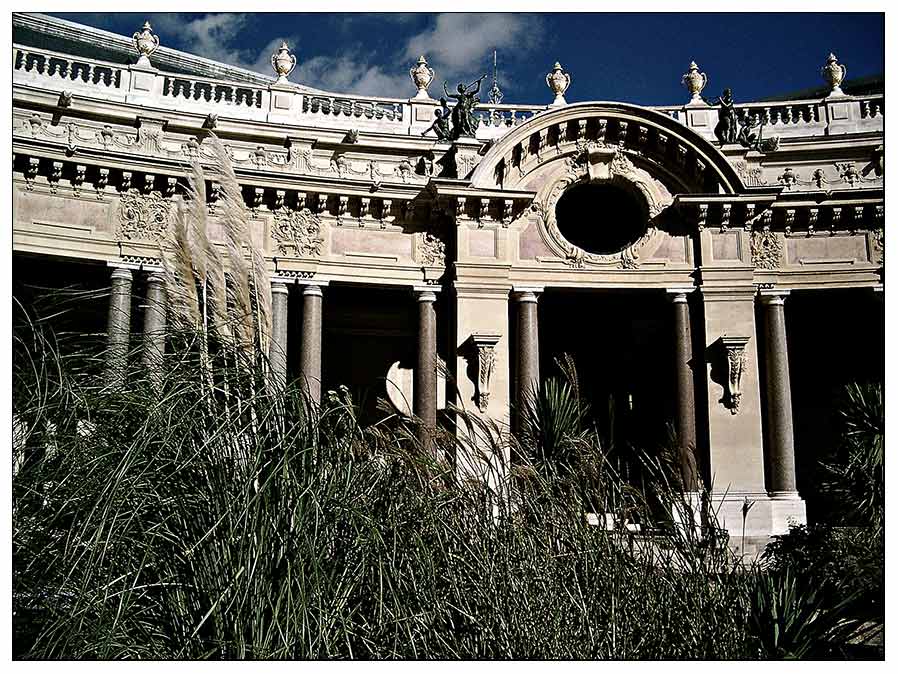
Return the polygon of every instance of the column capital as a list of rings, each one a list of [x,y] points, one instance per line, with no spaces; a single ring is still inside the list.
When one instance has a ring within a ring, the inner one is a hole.
[[[276,278],[271,279],[271,292],[274,294],[282,294],[289,295],[288,281]]]
[[[790,294],[791,290],[775,289],[758,290],[758,295],[761,302],[766,305],[783,305],[787,296]]]
[[[666,288],[665,291],[668,298],[672,303],[686,303],[688,294],[693,292],[697,289],[693,286],[685,286],[683,287],[676,287]]]
[[[545,289],[544,286],[513,286],[511,293],[515,300],[520,303],[537,303],[539,294],[543,293]]]
[[[152,283],[154,284],[159,283],[164,284],[166,280],[165,273],[161,270],[153,270],[147,272],[147,283]]]
[[[111,277],[113,279],[125,279],[129,281],[133,280],[133,272],[130,268],[126,267],[119,267],[117,266],[112,268]]]
[[[412,290],[415,297],[418,302],[435,302],[437,298],[436,294],[441,289],[437,286],[414,286]]]

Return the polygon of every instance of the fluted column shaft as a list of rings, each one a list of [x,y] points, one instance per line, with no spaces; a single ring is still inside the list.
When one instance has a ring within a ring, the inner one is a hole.
[[[679,444],[680,460],[684,490],[689,491],[698,490],[698,469],[695,452],[696,441],[695,402],[695,389],[694,378],[690,363],[693,357],[690,312],[686,291],[670,290],[668,296],[673,306],[675,359],[676,430]]]
[[[539,359],[538,311],[537,306],[538,300],[537,291],[531,290],[521,290],[514,293],[517,305],[517,332],[518,336],[517,355],[517,375],[516,400],[519,421],[527,397],[534,391],[538,389],[540,381]]]
[[[159,380],[162,374],[163,356],[165,348],[166,326],[166,289],[164,276],[159,272],[151,272],[147,278],[146,300],[144,315],[144,329],[142,362],[152,378]]]
[[[111,284],[107,330],[108,337],[105,374],[108,383],[117,386],[123,384],[126,371],[130,332],[131,300],[133,273],[129,269],[121,268],[115,268],[111,275]]]
[[[282,391],[286,388],[287,370],[287,345],[289,288],[286,283],[274,280],[271,284],[272,298],[272,330],[269,354],[269,361],[271,372],[271,382],[276,390]]]
[[[322,312],[323,294],[320,285],[304,285],[302,292],[302,321],[300,359],[300,372],[303,385],[310,399],[317,404],[321,402],[322,362]]]
[[[436,425],[437,391],[436,352],[436,316],[434,304],[436,300],[436,293],[430,288],[414,290],[418,308],[418,332],[417,359],[414,378],[413,397],[413,412],[420,421],[419,438],[423,446],[429,450],[433,449],[433,435]]]
[[[764,307],[765,361],[767,404],[768,453],[770,460],[770,484],[768,490],[773,497],[797,497],[795,469],[793,422],[784,305],[787,290],[761,295],[761,301]]]

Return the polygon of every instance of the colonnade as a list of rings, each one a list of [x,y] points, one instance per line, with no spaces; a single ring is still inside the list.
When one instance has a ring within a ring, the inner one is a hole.
[[[767,456],[770,468],[767,490],[771,497],[790,498],[797,496],[796,488],[793,425],[784,306],[788,291],[765,291],[759,296],[762,307],[763,363],[766,385]],[[671,308],[670,321],[675,367],[676,428],[680,445],[681,465],[685,488],[692,492],[700,487],[700,479],[696,456],[696,380],[703,381],[704,373],[697,377],[694,369],[701,360],[694,358],[691,314],[688,295],[694,288],[667,290]],[[432,447],[433,432],[437,424],[437,332],[435,304],[439,287],[415,287],[413,293],[417,311],[417,354],[413,392],[413,412],[420,421],[419,437],[426,446]],[[539,356],[538,305],[542,288],[515,288],[511,294],[517,317],[517,342],[514,346],[517,374],[513,399],[517,406],[540,382]],[[322,314],[325,282],[299,283],[302,300],[302,311],[299,351],[299,376],[311,401],[320,403],[322,375]],[[124,381],[131,324],[132,269],[113,268],[108,319],[107,381],[114,384]],[[147,272],[147,284],[142,362],[151,372],[159,370],[165,346],[165,280],[159,271]],[[293,279],[274,278],[272,282],[272,331],[270,351],[271,378],[274,385],[283,389],[287,382],[289,288]]]

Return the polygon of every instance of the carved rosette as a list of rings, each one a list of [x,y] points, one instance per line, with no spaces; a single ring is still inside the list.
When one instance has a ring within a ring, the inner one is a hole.
[[[570,74],[565,71],[559,62],[555,62],[552,70],[546,76],[546,81],[547,85],[555,96],[552,106],[557,106],[566,105],[564,94],[570,86],[571,80]]]
[[[653,250],[662,242],[661,232],[652,222],[661,212],[673,203],[673,198],[664,185],[644,170],[635,166],[624,151],[618,146],[608,146],[601,142],[577,143],[577,151],[566,159],[564,172],[546,186],[530,207],[540,220],[540,231],[547,246],[573,268],[583,268],[589,263],[604,265],[614,264],[623,269],[638,269],[640,256]],[[566,190],[575,184],[590,182],[615,182],[639,193],[646,202],[649,221],[647,230],[641,237],[618,253],[602,254],[589,252],[569,242],[559,231],[556,216],[556,205]]]
[[[295,68],[297,61],[296,56],[290,52],[289,48],[286,42],[282,42],[281,46],[271,56],[270,60],[272,67],[277,75],[277,82],[285,82],[290,74]]]
[[[152,192],[146,195],[141,195],[138,190],[132,189],[122,194],[118,209],[119,221],[116,235],[121,239],[136,240],[159,241],[169,226],[171,209],[170,203],[158,192]]]
[[[427,233],[422,233],[420,238],[419,249],[420,260],[425,266],[440,267],[445,267],[445,244],[437,234]]]
[[[471,334],[471,341],[476,352],[477,366],[477,375],[475,401],[478,409],[481,413],[485,413],[488,409],[490,398],[490,381],[495,368],[496,358],[495,347],[500,338],[499,334]]]
[[[412,67],[409,72],[411,79],[417,89],[416,99],[430,99],[427,90],[434,78],[435,74],[432,68],[429,67],[425,58],[422,54],[418,60],[416,66]]]
[[[277,246],[279,254],[294,257],[320,257],[322,244],[324,240],[321,236],[321,223],[319,217],[307,208],[298,211],[287,208],[282,208],[274,212],[274,219],[271,232],[271,236]]]
[[[691,95],[691,102],[696,103],[702,102],[701,93],[708,83],[708,76],[703,72],[699,72],[699,68],[696,63],[692,61],[687,72],[682,77],[681,81]]]
[[[830,96],[840,96],[844,95],[840,87],[847,73],[845,64],[839,64],[837,58],[834,54],[830,53],[825,64],[820,71],[823,78],[831,88]]]
[[[727,381],[726,405],[730,410],[731,414],[736,415],[739,411],[742,395],[741,385],[742,377],[747,365],[747,356],[745,349],[750,337],[734,337],[723,335],[720,340],[726,355]]]
[[[782,242],[775,232],[766,230],[752,232],[751,239],[751,253],[753,265],[758,269],[775,270],[781,267],[783,255],[783,247]]]
[[[152,32],[152,28],[148,20],[146,21],[141,31],[134,33],[132,37],[136,48],[139,54],[137,65],[150,66],[149,55],[153,53],[158,47],[160,43],[159,37]]]

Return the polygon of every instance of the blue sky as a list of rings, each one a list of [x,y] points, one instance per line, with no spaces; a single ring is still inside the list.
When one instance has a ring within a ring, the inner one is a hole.
[[[437,75],[430,94],[436,95],[443,80],[467,82],[492,71],[492,49],[498,49],[499,79],[507,103],[548,103],[552,99],[543,79],[557,59],[573,77],[566,99],[570,102],[589,100],[618,100],[648,105],[685,103],[688,97],[679,79],[692,59],[710,76],[706,98],[731,86],[738,101],[755,100],[823,84],[818,72],[830,50],[848,67],[848,78],[884,73],[884,18],[882,13],[789,13],[775,14],[643,13],[473,14],[345,13],[335,14],[215,13],[95,14],[53,13],[59,17],[130,36],[148,17],[164,45],[271,75],[270,54],[283,38],[296,50],[298,65],[290,80],[329,90],[360,94],[408,97],[415,93],[407,72],[419,54],[424,53]]]

